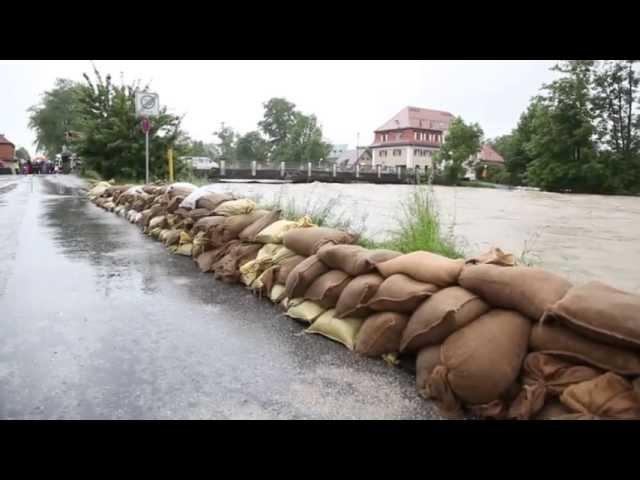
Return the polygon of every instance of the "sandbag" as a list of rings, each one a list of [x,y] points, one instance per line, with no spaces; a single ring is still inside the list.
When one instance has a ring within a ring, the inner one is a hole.
[[[542,321],[557,320],[584,336],[603,343],[631,348],[640,348],[640,295],[625,292],[597,281],[593,281],[583,285],[571,288],[564,297],[550,307],[545,314]]]
[[[325,312],[316,319],[311,326],[304,331],[313,334],[319,334],[342,344],[352,351],[355,347],[355,338],[363,322],[363,319],[349,318],[339,319],[334,316],[335,310],[331,309]]]
[[[547,324],[537,324],[532,328],[529,343],[529,350],[556,355],[586,363],[604,370],[611,370],[623,375],[640,375],[640,356],[635,351],[597,342],[582,336],[570,329],[559,324],[545,323]]]
[[[277,221],[280,216],[281,212],[280,210],[274,210],[270,211],[257,220],[252,223],[243,229],[238,236],[238,238],[244,241],[255,242],[258,234],[270,225]]]
[[[248,262],[240,268],[241,280],[246,286],[251,286],[258,277],[267,269],[280,261],[287,258],[287,255],[293,255],[293,253],[281,244],[266,244],[260,248],[255,259],[250,262]],[[256,288],[260,287],[258,284]]]
[[[460,401],[470,405],[483,405],[499,399],[510,389],[517,378],[526,353],[531,324],[527,318],[515,311],[494,309],[449,336],[442,344],[440,350],[440,363],[433,370],[429,378],[426,390],[429,397],[435,400],[444,415],[458,417],[462,414]]]
[[[533,418],[533,420],[560,420],[567,415],[573,412],[568,408],[557,398],[552,398],[547,402],[539,412]]]
[[[224,202],[229,201],[235,198],[231,195],[226,193],[210,192],[204,195],[196,200],[196,208],[205,208],[210,210],[214,210],[216,208]]]
[[[200,270],[203,272],[209,272],[214,262],[220,259],[219,258],[220,252],[220,248],[212,250],[209,250],[202,253],[196,257],[196,261]]]
[[[374,357],[399,352],[400,340],[409,319],[407,315],[394,312],[380,312],[367,317],[361,327],[356,337],[355,344],[355,351],[362,355]]]
[[[252,223],[268,213],[266,210],[253,210],[251,213],[227,216],[224,222],[221,223],[212,227],[212,233],[210,234],[210,238],[213,245],[218,245],[237,238],[241,231]]]
[[[294,302],[287,307],[286,315],[297,320],[303,321],[310,324],[326,311],[326,309],[317,303],[309,300],[305,300],[300,302]]]
[[[389,250],[372,250],[366,249],[358,245],[350,245],[346,244],[337,245],[329,244],[321,247],[317,253],[321,261],[331,269],[338,269],[343,271],[354,277],[374,271],[377,264],[402,255],[401,253]]]
[[[178,196],[187,197],[191,193],[199,188],[191,183],[183,182],[175,182],[167,187],[165,191],[170,200]]]
[[[419,394],[425,398],[429,398],[430,393],[429,392],[428,385],[430,377],[434,370],[440,363],[440,351],[441,345],[431,345],[424,348],[417,354],[415,363],[416,383],[416,387]]]
[[[563,297],[571,286],[570,282],[559,275],[537,268],[519,266],[511,267],[503,267],[495,265],[471,265],[464,268],[459,279],[459,284],[463,287],[482,297],[485,301],[494,307],[513,309],[525,315],[534,320],[540,320],[545,310]]]
[[[208,233],[214,226],[222,224],[226,219],[228,217],[218,216],[207,216],[200,219],[194,223],[193,227],[194,235],[202,231]]]
[[[210,243],[209,239],[206,235],[206,232],[198,232],[193,238],[193,247],[192,256],[197,257],[210,248]]]
[[[272,302],[277,303],[283,300],[285,293],[285,289],[284,285],[276,284],[274,284],[270,292],[269,297]]]
[[[437,291],[438,287],[432,284],[417,281],[404,274],[399,273],[387,277],[378,288],[376,292],[366,305],[369,308],[376,311],[390,311],[402,313],[408,313],[412,312],[428,297]]]
[[[175,252],[177,254],[185,256],[191,256],[192,254],[192,245],[191,243],[187,243],[179,246]]]
[[[568,386],[590,380],[599,376],[604,372],[600,370],[589,366],[581,365],[551,355],[535,352],[527,355],[524,362],[522,378],[522,389],[509,408],[508,417],[512,419],[525,420],[530,419],[543,409],[544,405],[548,398],[558,397]]]
[[[278,267],[276,273],[276,282],[285,285],[288,277],[292,270],[303,261],[307,258],[296,254],[289,258],[283,261]]]
[[[278,267],[279,266],[275,265],[268,268],[261,273],[253,282],[249,284],[251,288],[254,292],[270,292],[273,287],[276,283],[276,276]]]
[[[455,260],[429,252],[423,251],[418,251],[396,257],[376,265],[377,270],[386,278],[396,274],[404,274],[418,281],[444,287],[456,284],[464,263],[463,259]]]
[[[162,228],[158,227],[155,228],[151,229],[150,229],[148,233],[149,235],[150,236],[155,239],[158,239],[161,232],[162,232]]]
[[[239,281],[240,277],[240,268],[246,263],[256,258],[258,251],[264,246],[260,244],[241,242],[234,239],[223,257],[211,267],[215,278],[223,281],[227,283],[234,283]]]
[[[313,255],[300,262],[290,273],[287,278],[286,285],[286,295],[290,298],[295,298],[302,297],[308,288],[315,279],[329,270],[319,259],[316,255]]]
[[[251,213],[252,211],[256,209],[256,204],[252,200],[246,199],[239,199],[237,200],[231,200],[223,202],[214,209],[214,213],[217,215],[227,216],[231,216],[247,214]]]
[[[177,208],[173,213],[178,216],[184,218],[189,217],[190,212],[191,211],[183,208]]]
[[[170,200],[166,208],[167,212],[172,213],[174,213],[179,207],[184,198],[183,196],[177,196]]]
[[[488,419],[503,420],[507,419],[510,405],[520,392],[520,385],[515,381],[499,398],[483,404],[470,405],[468,408],[470,414],[481,419]]]
[[[489,305],[476,295],[458,286],[446,288],[435,293],[421,304],[413,313],[403,334],[400,346],[400,352],[417,352],[427,345],[442,343],[449,335],[463,327],[490,310]]]
[[[193,222],[196,222],[201,219],[212,215],[212,211],[204,208],[199,208],[197,209],[191,210],[189,213],[189,217],[195,221]]]
[[[298,222],[287,220],[278,220],[259,232],[255,237],[255,242],[266,243],[282,243],[284,233],[294,228],[298,228]]]
[[[331,270],[316,278],[310,285],[304,294],[304,298],[316,302],[326,309],[333,308],[336,304],[340,295],[352,278],[347,274],[340,270]]]
[[[634,419],[640,419],[640,397],[627,380],[612,372],[608,372],[588,381],[572,385],[565,389],[560,398],[561,402],[570,409],[578,413],[572,419],[629,420]]]
[[[161,228],[161,229],[167,226],[166,217],[164,216],[160,216],[153,218],[149,223],[149,229],[152,230],[156,228]]]
[[[356,277],[348,283],[340,295],[335,307],[336,313],[337,318],[351,317],[358,318],[365,318],[374,312],[366,305],[376,293],[378,289],[384,280],[382,276],[377,273],[368,273]]]
[[[502,266],[516,266],[516,260],[514,255],[503,252],[500,248],[494,247],[489,250],[489,251],[466,260],[465,264],[469,265],[486,264],[490,264]]]
[[[354,236],[340,230],[326,227],[313,227],[309,228],[298,228],[287,231],[283,236],[283,244],[288,248],[301,255],[308,256],[314,255],[318,250],[322,246],[330,243],[335,244],[349,244],[356,240]]]

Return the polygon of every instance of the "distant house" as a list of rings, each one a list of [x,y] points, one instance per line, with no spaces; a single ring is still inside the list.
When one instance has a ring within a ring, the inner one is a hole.
[[[472,180],[478,179],[476,173],[478,166],[483,166],[482,173],[482,177],[489,166],[493,166],[501,168],[504,168],[504,158],[488,144],[484,144],[479,152],[470,158],[466,166],[466,176]]]
[[[326,159],[328,163],[334,163],[340,157],[348,150],[348,145],[346,144],[342,144],[338,145],[333,145],[332,148],[331,152],[329,154]]]
[[[180,157],[180,160],[185,162],[189,165],[195,170],[204,170],[208,171],[214,168],[219,168],[218,162],[214,161],[207,157]]]
[[[2,134],[0,134],[0,173],[15,173],[18,167],[18,163],[15,154],[15,145],[11,142]]]
[[[379,164],[385,167],[405,166],[409,168],[432,166],[433,154],[439,151],[454,116],[448,112],[407,106],[384,124],[374,131],[374,142],[370,147],[372,154],[372,163],[374,167]]]
[[[359,164],[361,168],[367,169],[372,167],[371,150],[366,147],[359,147],[356,153],[356,149],[347,150],[334,160],[338,168],[346,170],[354,170],[356,165]]]

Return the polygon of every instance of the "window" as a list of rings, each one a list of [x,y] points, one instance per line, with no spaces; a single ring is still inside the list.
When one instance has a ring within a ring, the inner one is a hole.
[[[399,149],[394,149],[393,152],[393,156],[400,156],[402,155],[402,151]]]

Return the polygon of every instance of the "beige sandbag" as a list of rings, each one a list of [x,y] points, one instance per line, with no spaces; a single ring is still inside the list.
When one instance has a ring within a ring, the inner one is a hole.
[[[181,217],[185,218],[189,217],[190,211],[190,210],[183,208],[177,208],[173,213],[178,216]]]
[[[630,293],[617,289],[598,281],[593,281],[583,285],[574,287],[569,290],[564,297],[550,307],[545,314],[542,321],[557,320],[576,331],[582,335],[600,342],[631,348],[640,348],[640,295]]]
[[[316,255],[313,255],[300,262],[289,274],[285,285],[287,297],[292,298],[302,297],[308,288],[315,279],[329,270],[319,259]]]
[[[573,411],[579,413],[572,419],[625,420],[640,419],[640,397],[627,380],[612,372],[608,372],[588,381],[572,385],[565,389],[560,398],[563,404]]]
[[[316,302],[326,309],[334,308],[342,292],[351,280],[349,275],[340,270],[331,270],[316,278],[310,285],[304,294],[304,298]]]
[[[289,304],[286,313],[286,315],[292,318],[303,321],[310,324],[326,311],[326,309],[317,303],[309,300],[304,300],[298,303],[294,302]]]
[[[568,408],[557,398],[551,398],[537,414],[533,418],[533,420],[560,420],[567,415],[573,412]]]
[[[429,398],[430,393],[428,386],[429,380],[433,371],[440,363],[440,351],[441,345],[431,345],[424,348],[417,354],[415,368],[416,372],[416,385],[418,393],[425,398]]]
[[[187,243],[180,245],[175,252],[177,254],[187,256],[191,256],[192,254],[192,249],[193,245],[190,243]]]
[[[527,355],[524,362],[522,377],[522,389],[509,408],[508,417],[512,419],[525,420],[532,418],[541,410],[548,398],[557,397],[570,385],[583,382],[597,377],[604,372],[590,366],[580,365],[551,355],[534,352]]]
[[[258,277],[267,269],[273,265],[275,256],[282,250],[292,254],[287,248],[279,244],[266,244],[260,248],[255,259],[242,266],[240,270],[241,280],[246,286],[251,286]]]
[[[390,276],[385,279],[369,302],[365,305],[374,311],[391,311],[403,313],[408,313],[412,312],[428,297],[437,291],[438,287],[432,284],[417,281],[406,275],[398,273]]]
[[[212,211],[207,209],[201,208],[197,208],[199,209],[194,209],[189,212],[189,217],[191,218],[196,222],[201,219],[207,217],[212,216]]]
[[[478,264],[490,264],[502,266],[516,266],[516,260],[514,255],[503,252],[500,248],[494,247],[489,250],[489,251],[466,260],[465,264],[477,265]]]
[[[356,337],[355,344],[355,351],[362,355],[374,357],[399,352],[400,340],[409,319],[407,315],[394,312],[380,312],[367,317],[361,327]]]
[[[198,232],[193,238],[193,247],[192,256],[197,257],[210,248],[210,239],[206,236],[206,232]]]
[[[278,220],[259,232],[255,237],[255,242],[266,243],[282,243],[284,233],[294,228],[298,228],[297,222],[288,220]]]
[[[252,223],[268,213],[266,210],[254,210],[247,214],[234,215],[226,217],[224,222],[211,228],[210,238],[213,245],[219,245],[238,238],[238,236],[242,230]]]
[[[248,214],[256,209],[256,204],[252,200],[246,199],[239,199],[237,200],[232,200],[226,201],[217,206],[214,210],[215,215],[230,216]]]
[[[434,368],[429,378],[426,390],[429,397],[435,400],[445,416],[460,417],[462,413],[460,401],[470,405],[483,405],[501,398],[511,387],[516,380],[526,353],[531,324],[527,318],[515,311],[495,309],[481,316],[466,326],[450,335],[443,343],[440,350],[440,364]]]
[[[418,281],[444,287],[456,284],[464,263],[463,259],[455,260],[429,252],[423,251],[418,251],[396,257],[376,265],[377,270],[386,278],[392,275],[401,273],[409,276]]]
[[[568,328],[556,323],[537,324],[532,328],[529,343],[530,350],[550,354],[559,355],[565,358],[573,359],[606,370],[610,370],[625,375],[640,375],[640,356],[635,351],[598,342],[582,336]]]
[[[327,266],[333,269],[339,269],[355,277],[374,271],[377,264],[402,255],[401,253],[389,250],[369,250],[357,245],[348,245],[344,244],[338,245],[329,244],[322,247],[318,250],[318,256]]]
[[[180,204],[184,199],[186,197],[180,196],[175,196],[174,198],[170,200],[166,208],[167,212],[172,213],[173,213],[178,209]]]
[[[167,226],[166,220],[166,216],[160,216],[153,218],[149,223],[149,229],[152,230],[156,228],[160,228],[161,229]]]
[[[270,292],[270,293],[269,297],[272,302],[277,303],[283,300],[285,293],[285,289],[284,285],[282,285],[275,283],[277,284],[274,284]]]
[[[541,269],[521,266],[511,267],[505,267],[494,265],[472,265],[464,268],[459,279],[459,285],[477,294],[492,306],[516,310],[534,320],[540,320],[545,310],[563,297],[571,286],[570,282],[561,276]]]
[[[228,201],[233,200],[233,196],[225,193],[209,192],[199,198],[196,202],[196,208],[204,208],[209,210],[213,210],[224,202]]]
[[[276,282],[275,280],[278,267],[277,265],[265,269],[252,283],[248,284],[254,292],[270,292]]]
[[[348,283],[340,295],[335,308],[337,317],[342,318],[347,317],[364,318],[373,313],[373,310],[365,306],[375,294],[385,279],[377,273],[368,273],[356,277]]]
[[[400,352],[417,352],[427,345],[442,343],[450,334],[465,326],[489,310],[489,305],[476,295],[458,286],[453,286],[441,290],[435,293],[421,304],[413,313],[403,334],[400,346]]]
[[[243,229],[238,236],[238,238],[244,241],[255,242],[258,235],[266,228],[272,224],[277,221],[280,216],[281,212],[280,210],[269,211],[269,212]]]
[[[162,228],[158,227],[154,228],[149,230],[149,236],[150,236],[155,239],[158,239],[161,232],[162,232]]]
[[[226,217],[220,216],[208,216],[200,219],[194,223],[193,228],[194,234],[201,232],[209,232],[214,226],[222,224],[226,219]]]
[[[292,270],[303,261],[307,258],[296,254],[291,257],[284,260],[278,266],[276,273],[276,282],[285,285],[288,277]]]
[[[240,281],[240,270],[242,266],[250,261],[255,259],[262,245],[260,244],[241,242],[238,240],[234,240],[228,243],[228,248],[222,258],[212,266],[212,270],[216,279],[229,283],[234,283]]]
[[[349,244],[356,240],[354,236],[340,230],[326,227],[313,227],[311,228],[298,228],[290,230],[284,233],[283,238],[283,244],[288,248],[301,255],[310,256],[315,254],[321,246],[328,244]]]
[[[339,319],[334,316],[335,310],[331,309],[325,312],[317,318],[310,327],[304,331],[312,334],[319,334],[342,344],[352,351],[355,347],[355,338],[363,322],[363,319],[349,318]]]

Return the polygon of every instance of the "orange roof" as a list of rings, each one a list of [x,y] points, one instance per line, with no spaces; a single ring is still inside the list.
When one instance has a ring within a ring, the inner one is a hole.
[[[479,160],[484,161],[498,163],[504,163],[504,158],[489,145],[488,144],[484,144],[479,154]]]
[[[376,132],[380,131],[391,130],[406,128],[415,128],[430,129],[442,131],[447,130],[455,115],[448,112],[407,106],[383,125],[376,130]]]
[[[11,142],[2,134],[0,134],[0,144],[7,144],[11,145],[15,147],[15,145]]]

